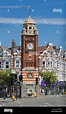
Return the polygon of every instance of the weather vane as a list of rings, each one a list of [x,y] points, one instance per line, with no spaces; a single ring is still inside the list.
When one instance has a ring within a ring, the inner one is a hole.
[[[32,7],[28,6],[29,14],[28,16],[30,16],[30,8]]]

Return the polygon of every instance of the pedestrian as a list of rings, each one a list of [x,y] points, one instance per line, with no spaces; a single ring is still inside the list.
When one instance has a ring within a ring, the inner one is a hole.
[[[44,95],[44,89],[42,89],[42,95]]]
[[[58,96],[59,94],[59,85],[58,87]]]
[[[47,85],[46,88],[45,95],[47,95]]]
[[[2,96],[4,100],[6,97],[6,93],[5,89],[2,89]]]

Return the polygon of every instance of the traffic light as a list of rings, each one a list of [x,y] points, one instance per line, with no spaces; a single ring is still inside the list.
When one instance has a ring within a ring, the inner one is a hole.
[[[12,76],[10,81],[11,87],[13,85],[14,81],[13,77]]]
[[[36,77],[36,86],[38,83],[38,77]]]
[[[10,84],[12,87],[13,83],[13,74],[10,74]]]
[[[23,76],[21,75],[19,75],[19,80],[22,81],[23,81]]]
[[[11,86],[14,85],[15,79],[17,79],[17,74],[12,74],[11,72],[10,77],[10,82]]]
[[[17,74],[14,74],[15,78],[16,80],[17,78]]]

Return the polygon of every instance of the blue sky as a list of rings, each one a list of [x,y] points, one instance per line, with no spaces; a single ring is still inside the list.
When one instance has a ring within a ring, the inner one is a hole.
[[[62,46],[62,49],[65,50],[66,50],[66,0],[0,0],[0,41],[3,46],[7,46],[10,47],[11,45],[12,39],[15,39],[16,43],[16,45],[20,45],[21,35],[21,31],[23,28],[23,23],[27,18],[29,13],[28,6],[32,7],[31,8],[30,13],[31,17],[35,20],[39,35],[38,36],[38,44],[39,46],[43,46],[47,44],[49,42],[51,42],[55,47],[56,45],[59,49],[59,47]]]

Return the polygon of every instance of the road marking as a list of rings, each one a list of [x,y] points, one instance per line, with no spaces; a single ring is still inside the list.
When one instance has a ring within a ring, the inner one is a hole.
[[[46,105],[50,105],[50,103],[43,103]]]

